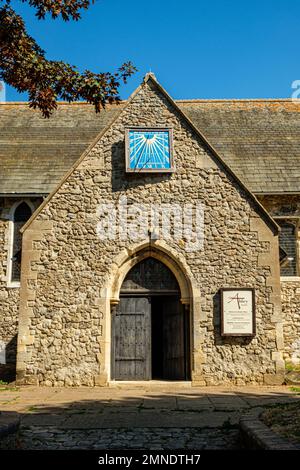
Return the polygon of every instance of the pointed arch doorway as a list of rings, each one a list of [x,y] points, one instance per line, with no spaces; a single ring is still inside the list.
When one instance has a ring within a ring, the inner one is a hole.
[[[169,268],[160,261],[154,258],[148,257],[137,264],[129,271],[123,282],[120,292],[120,303],[112,310],[112,346],[111,363],[112,379],[117,380],[190,380],[189,310],[180,302],[181,293],[177,280]]]

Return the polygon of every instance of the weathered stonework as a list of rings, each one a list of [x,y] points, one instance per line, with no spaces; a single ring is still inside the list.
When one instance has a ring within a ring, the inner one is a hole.
[[[282,307],[284,323],[283,331],[284,333],[284,358],[287,362],[291,362],[295,364],[300,364],[300,278],[293,280],[285,280],[282,277],[281,283],[282,303]]]
[[[300,363],[300,277],[281,277],[281,293],[283,321],[284,349],[284,358],[286,362]],[[296,226],[297,259],[298,271],[299,273],[300,261],[300,195],[271,195],[269,196],[260,196],[259,200],[273,217],[278,217],[278,220],[287,220],[291,222]]]
[[[4,217],[8,210],[9,206],[8,201],[3,199],[0,200],[1,208],[0,231],[0,303],[1,307],[0,324],[0,341],[5,344],[6,350],[6,364],[0,364],[0,373],[2,378],[5,379],[9,378],[14,375],[14,372],[16,360],[16,350],[17,342],[16,337],[17,333],[18,321],[19,289],[7,289],[7,283],[6,272],[7,264],[8,242],[8,217],[6,220]]]
[[[11,242],[10,237],[10,230],[9,223],[11,215],[11,211],[15,204],[23,199],[11,198],[0,198],[0,342],[5,343],[5,364],[0,364],[0,379],[5,380],[12,380],[15,376],[17,340],[19,305],[19,287],[12,288],[8,286],[7,270],[8,256],[8,247]],[[31,200],[33,207],[37,208],[41,201],[39,198],[35,198]]]
[[[142,87],[108,129],[86,153],[81,161],[62,183],[25,230],[23,240],[22,279],[18,351],[18,378],[20,382],[59,386],[90,385],[105,385],[110,378],[110,303],[118,301],[118,277],[124,277],[129,268],[143,256],[151,255],[166,263],[173,272],[183,290],[184,303],[190,307],[192,338],[192,380],[194,384],[245,383],[274,383],[282,381],[283,373],[282,351],[284,347],[279,286],[278,238],[275,226],[253,198],[223,165],[150,78]],[[194,204],[200,200],[205,206],[204,230],[205,238],[203,250],[188,252],[185,248],[186,240],[150,241],[146,239],[137,244],[127,240],[100,240],[97,234],[98,204],[111,202],[117,207],[120,196],[126,196],[128,202]],[[166,126],[174,128],[174,146],[176,170],[172,175],[125,175],[124,132],[126,126]],[[220,333],[219,291],[220,287],[252,287],[256,288],[257,322],[257,335],[253,338],[221,338]]]

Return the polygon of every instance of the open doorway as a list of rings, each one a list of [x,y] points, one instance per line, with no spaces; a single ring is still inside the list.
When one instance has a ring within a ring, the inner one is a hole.
[[[188,380],[188,324],[186,312],[178,297],[174,296],[157,296],[151,298],[151,326],[152,372],[152,379],[161,380]]]
[[[120,302],[114,309],[112,313],[112,378],[116,380],[189,380],[190,376],[189,355],[189,315],[180,301],[180,290],[176,279],[171,271],[161,262],[153,258],[146,258],[131,269],[124,280],[121,291]]]

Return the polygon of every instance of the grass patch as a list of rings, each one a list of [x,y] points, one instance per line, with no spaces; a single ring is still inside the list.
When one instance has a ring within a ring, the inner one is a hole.
[[[296,393],[299,394],[300,394],[300,387],[293,386],[291,387],[290,388],[291,391]]]
[[[270,409],[264,412],[261,416],[262,421],[276,433],[295,444],[300,444],[300,400],[299,403],[287,404],[276,408]]]
[[[0,392],[11,391],[15,392],[19,390],[18,389],[17,387],[1,387],[0,385]]]
[[[291,371],[300,372],[300,364],[296,364],[298,365],[291,363],[287,362],[285,365],[285,367],[286,371],[291,372]]]
[[[26,413],[42,413],[42,409],[33,405],[31,406],[30,406],[26,409]]]
[[[14,386],[10,386],[8,382],[1,380],[0,381],[0,392],[5,391],[18,391],[18,388]]]

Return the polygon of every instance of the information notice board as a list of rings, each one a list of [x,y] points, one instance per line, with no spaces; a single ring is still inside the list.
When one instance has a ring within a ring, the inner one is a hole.
[[[255,316],[255,289],[251,288],[223,288],[220,290],[221,300],[221,336],[254,336],[256,327]]]

